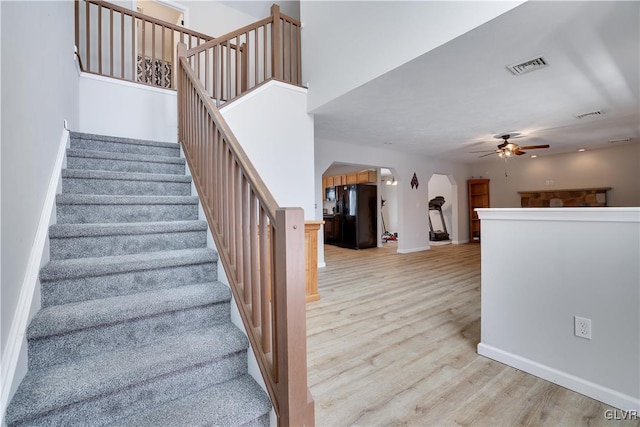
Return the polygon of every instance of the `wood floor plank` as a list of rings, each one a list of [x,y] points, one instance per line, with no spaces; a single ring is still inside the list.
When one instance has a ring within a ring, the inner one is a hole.
[[[397,255],[394,243],[384,247],[357,251],[325,245],[326,268],[319,270],[319,291],[322,299],[307,304],[308,368],[310,387],[315,399],[316,426],[640,426],[640,420],[606,420],[605,411],[614,409],[607,405],[477,354],[476,347],[480,339],[480,246],[475,244],[436,246],[429,251]]]

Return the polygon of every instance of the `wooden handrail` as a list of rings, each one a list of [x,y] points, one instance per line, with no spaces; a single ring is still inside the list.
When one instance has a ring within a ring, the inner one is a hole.
[[[297,85],[301,85],[301,52],[300,41],[301,25],[299,21],[280,13],[279,6],[275,4],[271,6],[271,16],[216,38],[188,50],[186,56],[208,95],[220,103],[230,101],[271,79],[277,80]],[[242,47],[232,52],[234,46]]]
[[[214,37],[185,28],[141,13],[101,0],[84,0],[88,3],[92,3],[107,9],[122,13],[126,15],[134,17],[144,21],[163,26],[172,30],[187,33],[193,36],[208,40],[214,39]]]
[[[264,381],[278,419],[278,426],[314,426],[313,401],[307,385],[304,236],[304,215],[301,208],[280,208],[228,126],[193,68],[203,65],[186,58],[186,46],[180,43],[178,50],[177,88],[179,137],[223,266]]]
[[[75,40],[82,71],[112,78],[171,89],[175,89],[175,45],[179,42],[186,42],[191,48],[212,40],[211,36],[122,7],[100,0],[76,0],[74,5],[75,15]]]

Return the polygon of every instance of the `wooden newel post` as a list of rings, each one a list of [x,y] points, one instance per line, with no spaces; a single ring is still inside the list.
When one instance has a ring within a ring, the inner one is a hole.
[[[280,397],[280,414],[279,426],[313,426],[313,401],[309,402],[307,379],[307,364],[305,287],[305,245],[304,236],[305,224],[303,210],[299,208],[281,208],[276,211],[276,255],[280,261],[276,265],[274,289],[274,309],[276,333],[277,380],[278,393]]]
[[[177,44],[177,49],[176,60],[174,64],[174,76],[176,84],[177,98],[178,131],[178,142],[182,142],[184,137],[184,123],[183,110],[181,96],[184,96],[184,91],[182,79],[181,58],[186,57],[187,45],[181,42]]]
[[[282,56],[281,47],[282,43],[281,30],[280,9],[278,4],[273,4],[271,7],[271,14],[273,19],[272,28],[272,63],[273,79],[282,80]]]

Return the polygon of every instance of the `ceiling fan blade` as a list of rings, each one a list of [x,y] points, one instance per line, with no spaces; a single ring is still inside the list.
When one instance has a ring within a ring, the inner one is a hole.
[[[494,152],[492,152],[478,157],[479,158],[481,158],[489,156],[494,154]]]
[[[550,148],[550,145],[546,144],[547,145],[524,146],[518,148],[521,150],[536,149]]]
[[[513,154],[518,155],[523,155],[527,153],[523,151],[522,151],[519,149],[513,152],[515,153]]]

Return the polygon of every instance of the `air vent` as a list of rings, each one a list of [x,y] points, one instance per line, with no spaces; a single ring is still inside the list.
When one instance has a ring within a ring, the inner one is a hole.
[[[622,139],[616,139],[610,140],[607,142],[611,143],[614,143],[627,142],[631,141],[631,138],[620,138]]]
[[[600,111],[591,111],[593,112],[589,112],[575,115],[575,116],[577,119],[581,119],[592,116],[597,116],[602,115],[602,112]]]
[[[520,75],[543,68],[548,66],[548,62],[542,57],[539,57],[517,64],[510,65],[506,67],[515,75]]]

